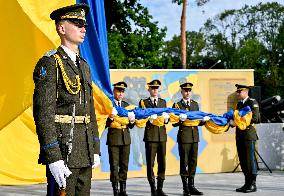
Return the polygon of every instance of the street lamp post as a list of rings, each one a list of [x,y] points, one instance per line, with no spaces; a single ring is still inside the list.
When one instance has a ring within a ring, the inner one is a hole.
[[[221,63],[221,62],[220,58],[217,62],[210,67],[208,68],[210,69],[217,65],[217,64]]]

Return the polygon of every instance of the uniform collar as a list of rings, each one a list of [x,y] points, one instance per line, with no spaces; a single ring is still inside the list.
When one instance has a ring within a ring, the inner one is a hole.
[[[73,51],[67,47],[63,45],[61,45],[61,47],[64,51],[70,58],[77,67],[76,62],[76,58],[77,54]]]
[[[242,100],[243,105],[247,100],[248,100],[249,96],[246,97],[246,98]]]
[[[118,104],[119,102],[121,107],[121,102],[123,101],[119,101],[115,99],[114,101],[115,101],[116,106],[120,106]]]
[[[182,99],[186,105],[188,101],[189,104],[188,104],[190,107],[190,100],[191,102],[190,98],[188,99]]]
[[[154,99],[156,99],[156,103],[158,101],[158,97],[150,97],[151,102],[154,103]]]

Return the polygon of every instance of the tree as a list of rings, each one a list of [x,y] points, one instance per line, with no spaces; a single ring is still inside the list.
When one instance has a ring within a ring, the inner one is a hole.
[[[264,4],[260,3],[255,6],[245,6],[239,10],[228,10],[207,21],[201,31],[205,35],[206,44],[205,51],[208,57],[218,59],[222,59],[225,68],[251,68],[255,69],[255,84],[258,85],[263,86],[263,91],[264,98],[275,95],[274,93],[283,94],[283,90],[278,90],[283,88],[283,59],[282,55],[284,55],[283,46],[283,37],[284,29],[283,25],[284,15],[284,6],[277,3],[268,3]]]
[[[112,68],[163,68],[164,66],[161,52],[164,44],[163,39],[165,38],[166,28],[159,29],[156,22],[151,22],[152,18],[147,9],[140,4],[138,0],[105,0],[106,19],[108,35],[110,66]]]
[[[203,50],[205,47],[205,41],[202,33],[192,31],[190,32],[186,32],[186,38],[188,41],[186,46],[187,50],[187,57],[190,59],[188,63],[191,68],[198,68],[206,66],[203,61],[204,57],[202,54]],[[180,44],[181,40],[180,36],[175,36],[171,39],[173,40],[168,41],[165,43],[164,54],[165,62],[167,62],[168,69],[169,68],[173,68],[177,69],[181,67],[181,51]]]
[[[186,42],[186,14],[187,4],[187,0],[172,0],[173,3],[177,3],[179,5],[183,4],[182,5],[182,11],[180,23],[181,23],[181,32],[180,36],[181,42],[180,41],[181,53],[181,64],[183,69],[186,69],[187,65],[187,61]],[[203,5],[209,1],[211,0],[195,0],[198,6],[202,6]]]

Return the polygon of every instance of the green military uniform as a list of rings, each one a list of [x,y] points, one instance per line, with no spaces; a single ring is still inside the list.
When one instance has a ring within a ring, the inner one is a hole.
[[[99,136],[94,107],[94,103],[92,93],[92,83],[89,66],[83,58],[77,56],[77,61],[76,66],[61,46],[56,50],[50,51],[43,56],[37,63],[33,74],[33,78],[35,85],[33,100],[33,113],[40,146],[39,163],[46,165],[63,159],[72,173],[66,180],[67,185],[66,189],[67,195],[89,195],[90,191],[92,171],[92,166],[94,159],[94,154],[100,154],[100,149]],[[58,186],[50,172],[47,166],[48,195],[54,195]],[[71,154],[68,155],[68,148],[67,143],[70,138],[70,134],[73,111],[75,111],[72,147]],[[74,5],[63,9],[65,14],[69,10],[73,11],[79,9],[82,14],[87,9],[85,5]],[[67,77],[74,85],[66,85],[64,81]]]
[[[147,167],[147,176],[149,183],[151,187],[152,194],[154,195],[155,183],[155,176],[153,170],[155,158],[157,154],[158,170],[157,175],[158,184],[157,182],[158,189],[162,190],[163,184],[164,179],[165,181],[166,158],[166,150],[167,134],[165,125],[161,126],[157,126],[153,125],[149,120],[146,124],[144,135],[145,148]],[[150,98],[140,100],[139,105],[140,108],[165,108],[167,107],[165,99],[158,98],[155,106],[152,102]],[[148,84],[151,88],[156,85],[160,86],[161,84],[158,80],[154,80]],[[159,82],[158,84],[155,84],[155,81]]]
[[[179,126],[178,134],[177,137],[177,141],[179,145],[180,165],[180,175],[183,176],[189,177],[190,176],[194,176],[196,171],[197,161],[198,150],[199,134],[198,127],[194,126],[184,126],[182,121],[178,122],[180,123],[173,124],[174,127]],[[173,108],[176,108],[184,110],[193,111],[199,111],[199,107],[197,102],[193,100],[190,99],[190,104],[185,103],[185,102],[182,98],[181,100],[173,105]]]
[[[245,176],[245,185],[244,189],[249,188],[252,184],[255,186],[256,179],[257,173],[257,169],[255,155],[255,144],[258,139],[257,133],[256,132],[255,125],[257,122],[258,124],[260,119],[259,106],[256,100],[248,97],[245,101],[246,102],[241,101],[237,103],[236,109],[239,110],[247,106],[251,107],[252,115],[252,119],[250,125],[245,129],[247,130],[240,130],[237,126],[236,131],[236,143],[240,164],[243,172]],[[236,84],[237,90],[241,90],[244,88],[250,88],[249,86],[241,85],[237,85]],[[238,191],[243,192],[241,189]]]
[[[184,191],[184,195],[189,195],[189,191],[192,194],[203,194],[192,188],[194,185],[194,177],[196,172],[197,162],[198,150],[199,134],[198,127],[194,126],[185,126],[181,120],[177,124],[171,124],[175,127],[179,127],[177,138],[179,152],[180,160],[180,175],[182,179]],[[182,99],[178,102],[173,104],[173,108],[190,111],[199,111],[199,107],[197,102],[191,99],[187,100]],[[192,86],[192,83],[185,83],[180,86],[181,88],[191,90]],[[200,125],[204,124],[201,121]]]
[[[112,184],[114,192],[114,196],[119,194],[123,196],[127,196],[126,191],[126,184],[128,168],[130,149],[131,140],[129,128],[132,129],[136,123],[130,123],[127,125],[120,125],[120,127],[112,127],[113,119],[108,118],[106,123],[106,127],[108,127],[107,141],[109,157],[110,171],[111,171],[110,176],[110,180]],[[125,88],[127,88],[127,84],[124,82],[117,82],[119,83],[113,84],[114,88],[124,92]],[[117,107],[121,107],[125,108],[130,105],[126,101],[120,100],[122,101],[116,101]],[[118,193],[118,182],[120,182],[120,193]]]

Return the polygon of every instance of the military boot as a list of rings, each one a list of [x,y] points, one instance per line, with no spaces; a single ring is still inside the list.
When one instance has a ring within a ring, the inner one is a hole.
[[[198,191],[195,187],[194,184],[194,177],[192,176],[188,178],[188,183],[189,191],[191,195],[203,195],[203,192]]]
[[[126,181],[120,181],[120,194],[118,195],[123,196],[128,196],[128,194],[126,192]]]
[[[163,189],[163,184],[164,180],[160,179],[158,179],[157,184],[157,195],[160,196],[166,196],[168,195],[164,193],[162,189]]]
[[[188,184],[187,177],[185,176],[181,176],[183,187],[183,195],[186,196],[190,196]]]
[[[151,189],[151,196],[157,196],[157,191],[155,183],[155,181],[156,180],[153,179],[149,180],[149,182]]]
[[[251,176],[249,180],[249,184],[248,185],[243,191],[243,193],[247,193],[256,192],[257,191],[256,182],[256,176]]]
[[[236,192],[242,192],[247,188],[249,181],[249,180],[248,176],[245,176],[245,184],[241,187],[236,189]]]
[[[115,196],[119,196],[118,183],[119,182],[112,182],[113,194]]]

